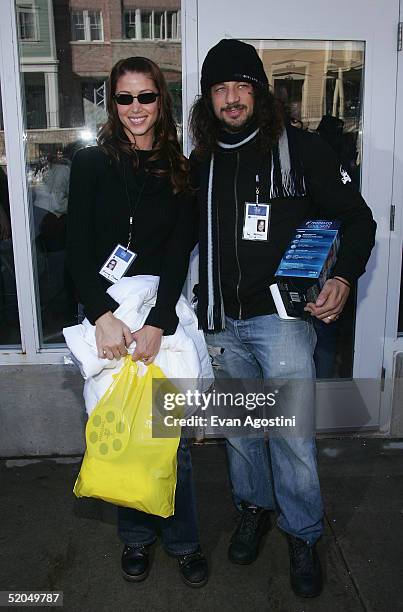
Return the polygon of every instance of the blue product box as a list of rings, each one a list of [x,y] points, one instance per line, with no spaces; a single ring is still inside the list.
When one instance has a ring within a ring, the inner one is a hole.
[[[324,284],[331,274],[336,261],[340,242],[340,222],[324,220],[310,220],[297,229],[280,263],[275,275],[276,285],[272,286],[271,290],[279,315],[285,318],[302,317],[306,315],[303,309],[308,302],[315,302]]]

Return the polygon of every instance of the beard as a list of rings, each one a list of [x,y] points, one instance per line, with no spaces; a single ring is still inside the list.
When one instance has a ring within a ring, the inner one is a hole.
[[[253,121],[253,115],[248,116],[239,123],[236,124],[227,122],[225,119],[220,119],[219,121],[221,129],[230,133],[235,134],[241,132],[247,128]],[[246,108],[244,105],[236,104],[221,109],[222,111],[232,109],[238,109],[242,110]]]

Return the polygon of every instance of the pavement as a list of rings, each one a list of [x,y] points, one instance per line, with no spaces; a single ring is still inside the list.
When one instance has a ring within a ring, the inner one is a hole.
[[[318,441],[319,468],[326,513],[325,532],[318,546],[326,577],[325,589],[318,599],[305,600],[295,597],[289,588],[287,541],[275,526],[267,535],[258,560],[250,566],[233,566],[227,559],[227,545],[238,516],[232,504],[226,469],[225,452],[222,445],[194,446],[192,450],[203,548],[208,558],[211,571],[209,583],[202,589],[190,589],[181,582],[175,559],[167,557],[158,542],[153,548],[153,562],[149,578],[141,584],[126,583],[120,576],[121,545],[117,537],[115,506],[92,499],[76,499],[71,491],[80,466],[81,457],[22,459],[5,459],[0,461],[0,591],[63,591],[63,609],[69,612],[133,611],[162,612],[200,611],[223,612],[227,610],[289,612],[319,611],[324,612],[396,612],[403,611],[403,441],[377,438],[323,438]]]

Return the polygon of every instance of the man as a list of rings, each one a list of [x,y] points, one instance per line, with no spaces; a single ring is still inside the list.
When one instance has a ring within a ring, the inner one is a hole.
[[[306,393],[299,394],[291,389],[287,401],[299,416],[313,410],[314,367],[312,358],[316,339],[312,324],[312,316],[330,324],[342,313],[352,283],[362,274],[374,243],[375,224],[369,209],[358,192],[348,182],[330,148],[320,137],[286,125],[281,105],[271,94],[261,60],[252,46],[236,40],[221,40],[207,55],[202,67],[201,96],[193,106],[190,122],[195,148],[191,157],[199,185],[198,194],[200,211],[198,316],[207,340],[218,376],[237,378],[297,378],[310,382]],[[307,436],[269,436],[268,445],[263,438],[227,438],[227,448],[234,499],[240,511],[240,521],[232,537],[228,553],[231,562],[247,565],[257,558],[260,541],[269,528],[270,511],[279,510],[278,525],[286,534],[289,542],[291,587],[298,596],[311,597],[318,595],[322,587],[322,575],[315,545],[322,533],[322,503],[317,473],[315,440],[312,432]],[[306,219],[340,219],[343,229],[340,251],[333,278],[327,281],[315,304],[307,304],[307,320],[284,321],[278,317],[269,289],[279,262],[298,225]],[[255,203],[265,223],[264,233],[247,232],[249,203]]]

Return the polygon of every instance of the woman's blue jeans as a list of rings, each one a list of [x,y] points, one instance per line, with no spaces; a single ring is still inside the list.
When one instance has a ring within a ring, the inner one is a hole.
[[[132,547],[147,546],[152,544],[160,532],[164,548],[167,553],[176,556],[194,553],[199,548],[199,539],[195,495],[193,481],[191,455],[187,440],[182,439],[178,448],[177,463],[177,482],[175,498],[175,512],[173,516],[164,518],[126,507],[118,507],[118,534],[123,543]]]
[[[315,438],[311,431],[308,435],[280,434],[269,435],[268,443],[264,438],[238,437],[228,437],[226,441],[230,475],[235,503],[239,507],[241,500],[268,509],[279,509],[278,525],[282,530],[313,544],[322,534],[323,507],[317,471]],[[287,399],[296,415],[314,415],[314,385],[315,371],[313,359],[316,337],[312,324],[304,320],[286,321],[273,314],[242,320],[226,319],[226,328],[223,332],[205,335],[213,360],[215,377],[244,379],[253,378],[282,378],[287,380],[300,379],[304,392],[300,392],[302,386],[290,384]]]

